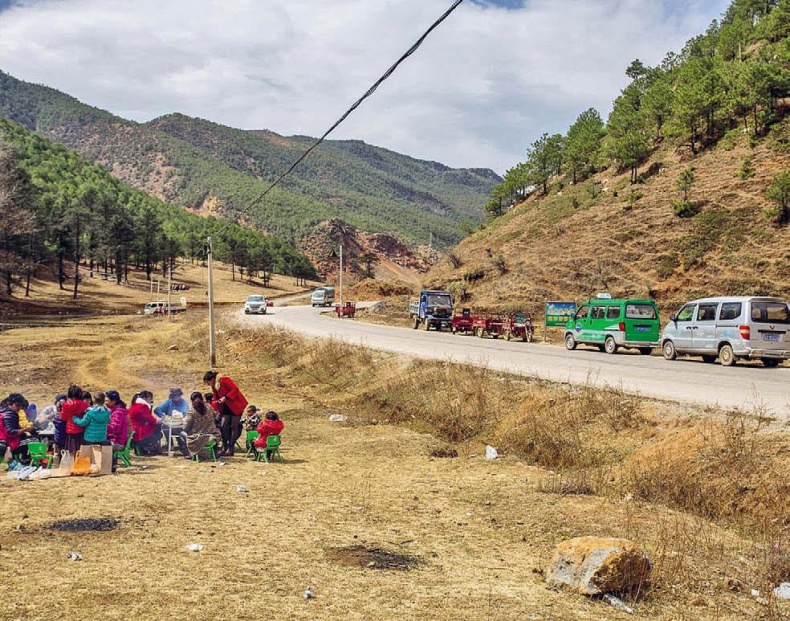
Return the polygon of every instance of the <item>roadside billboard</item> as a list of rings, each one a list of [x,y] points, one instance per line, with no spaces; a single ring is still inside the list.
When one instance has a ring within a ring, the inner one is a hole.
[[[545,308],[545,327],[564,327],[568,321],[574,316],[576,310],[576,306],[575,302],[552,301],[547,301]]]

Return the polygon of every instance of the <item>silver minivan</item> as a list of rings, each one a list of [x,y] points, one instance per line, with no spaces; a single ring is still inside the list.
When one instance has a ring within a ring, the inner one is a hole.
[[[674,360],[678,354],[700,355],[705,362],[714,362],[718,356],[722,366],[733,366],[738,358],[761,360],[765,367],[777,367],[781,361],[790,358],[790,306],[782,298],[741,296],[737,297],[718,297],[695,300],[684,304],[678,312],[672,315],[661,336],[661,347],[665,359]]]

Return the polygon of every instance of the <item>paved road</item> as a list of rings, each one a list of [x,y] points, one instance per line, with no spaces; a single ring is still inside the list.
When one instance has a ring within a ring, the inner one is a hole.
[[[756,363],[744,363],[728,368],[691,359],[669,362],[656,355],[648,357],[637,354],[622,353],[612,356],[590,349],[567,351],[563,347],[479,338],[448,333],[378,325],[352,320],[340,320],[323,310],[304,306],[278,307],[265,316],[245,316],[241,310],[237,318],[248,325],[276,324],[312,336],[340,338],[348,342],[424,358],[483,364],[490,368],[558,382],[585,383],[621,387],[627,391],[661,399],[747,409],[763,406],[780,419],[790,420],[790,368],[767,369]]]

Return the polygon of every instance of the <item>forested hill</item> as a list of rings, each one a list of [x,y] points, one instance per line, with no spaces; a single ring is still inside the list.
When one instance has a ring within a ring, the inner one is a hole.
[[[167,202],[233,218],[245,210],[273,179],[286,170],[314,139],[304,137],[283,137],[268,131],[243,131],[176,114],[141,125],[86,105],[54,89],[26,83],[0,71],[0,114],[62,143],[109,170],[115,176]],[[437,163],[421,161],[356,141],[327,141],[307,158],[281,186],[272,191],[244,222],[296,242],[318,222],[337,217],[363,230],[395,234],[410,242],[425,243],[432,237],[437,245],[449,245],[461,239],[464,222],[480,223],[483,206],[492,188],[502,180],[490,170],[451,169]]]
[[[527,306],[536,312],[547,299],[583,299],[598,292],[653,297],[667,310],[687,298],[716,294],[790,294],[790,0],[735,0],[720,19],[654,68],[635,59],[625,70],[631,81],[616,99],[606,120],[593,108],[581,113],[565,134],[543,135],[527,149],[527,159],[507,172],[487,203],[489,221],[450,253],[449,259],[427,276],[431,285],[453,287],[469,306]]]
[[[122,283],[130,265],[140,266],[150,275],[180,257],[202,258],[206,237],[213,236],[215,256],[254,275],[264,276],[271,271],[303,278],[315,278],[315,269],[307,258],[280,240],[212,217],[205,218],[165,203],[116,179],[101,167],[91,163],[64,147],[26,129],[17,123],[0,118],[0,211],[4,215],[0,224],[0,275],[3,279],[0,300],[16,293],[16,288],[36,275],[55,274],[62,287],[72,288],[76,298],[80,279],[76,277],[79,263],[86,263]]]

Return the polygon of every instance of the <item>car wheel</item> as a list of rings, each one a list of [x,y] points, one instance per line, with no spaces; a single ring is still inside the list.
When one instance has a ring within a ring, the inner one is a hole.
[[[705,363],[715,363],[716,357],[717,356],[709,355],[702,355],[702,358]]]
[[[618,346],[613,337],[609,336],[605,340],[604,349],[607,354],[614,354],[618,351]]]
[[[780,363],[780,360],[772,358],[762,358],[761,361],[764,366],[768,368],[773,368],[777,367]]]
[[[652,352],[652,348],[646,347],[643,347],[639,348],[639,352],[641,355],[650,356]]]
[[[662,351],[663,357],[667,360],[675,360],[677,357],[677,353],[673,342],[669,340],[665,341],[662,347]]]
[[[565,337],[565,345],[567,350],[572,350],[576,349],[577,345],[577,344],[573,335],[574,334],[568,333]]]
[[[720,347],[719,353],[719,359],[722,365],[727,367],[735,365],[736,361],[736,358],[733,351],[731,346],[729,344],[725,344]]]

